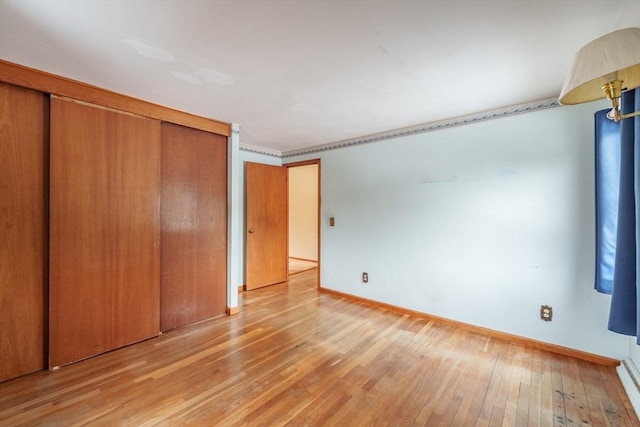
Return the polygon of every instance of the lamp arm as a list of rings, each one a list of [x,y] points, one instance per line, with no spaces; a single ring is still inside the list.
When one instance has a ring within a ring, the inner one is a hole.
[[[640,115],[640,111],[633,112],[625,114],[624,115],[620,114],[620,100],[622,89],[622,81],[616,79],[612,81],[605,83],[602,87],[605,93],[607,98],[611,101],[612,105],[612,111],[606,116],[617,122],[623,119],[634,117]]]
[[[640,111],[635,111],[637,112],[627,113],[629,114],[620,115],[620,119],[625,119],[637,116],[640,116]]]

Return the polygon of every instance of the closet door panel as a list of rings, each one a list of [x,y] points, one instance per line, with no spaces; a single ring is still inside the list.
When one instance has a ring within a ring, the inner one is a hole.
[[[113,347],[118,347],[158,335],[160,330],[160,122],[117,113],[113,120],[117,135],[115,140],[124,142],[115,145],[112,176],[112,233],[114,237],[112,250],[113,294],[113,327],[112,331]]]
[[[51,98],[50,180],[50,346],[49,363],[50,367],[61,365],[107,351],[111,346],[111,273],[109,263],[110,243],[108,201],[108,165],[104,160],[108,157],[109,145],[107,141],[107,111]]]
[[[227,214],[226,137],[171,124],[162,123],[162,224],[161,329],[168,330],[224,313],[226,306],[226,242]]]
[[[159,122],[54,97],[51,101],[50,264],[50,366],[58,366],[98,354],[123,345],[156,335],[158,331],[159,269],[159,251],[157,247],[159,234]]]
[[[0,83],[0,158],[2,162],[0,169],[0,223],[2,227],[0,242],[0,352],[2,359],[0,366],[0,381],[43,369],[45,364],[44,344],[45,280],[45,195],[47,118],[46,113],[47,104],[44,94]]]

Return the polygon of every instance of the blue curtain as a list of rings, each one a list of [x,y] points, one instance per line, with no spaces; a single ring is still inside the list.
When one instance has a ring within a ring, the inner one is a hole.
[[[640,117],[624,119],[620,122],[619,157],[619,185],[618,190],[617,229],[614,250],[612,271],[602,266],[597,267],[602,273],[613,274],[610,292],[606,290],[606,277],[600,279],[601,290],[612,294],[609,322],[609,329],[616,332],[637,337],[636,341],[640,344],[640,294],[640,258]],[[622,95],[621,108],[623,114],[640,110],[640,91],[630,91]],[[598,265],[611,254],[598,258]],[[599,231],[598,237],[602,238],[605,234]],[[599,240],[598,245],[599,251],[602,246]],[[598,206],[598,214],[600,217],[600,206]],[[595,286],[599,286],[597,277]]]
[[[620,123],[609,119],[606,116],[610,109],[595,112],[595,171],[596,193],[596,261],[595,289],[600,292],[611,294],[613,286],[617,233],[620,175]]]

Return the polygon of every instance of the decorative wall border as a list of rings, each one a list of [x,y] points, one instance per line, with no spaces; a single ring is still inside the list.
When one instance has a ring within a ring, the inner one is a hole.
[[[283,153],[280,151],[261,147],[245,144],[240,143],[240,150],[255,153],[279,158],[283,158]]]
[[[291,157],[342,148],[400,137],[457,127],[510,116],[543,110],[560,106],[556,97],[537,101],[463,116],[451,119],[446,119],[378,133],[297,150],[282,152],[241,144],[241,150],[283,158]]]

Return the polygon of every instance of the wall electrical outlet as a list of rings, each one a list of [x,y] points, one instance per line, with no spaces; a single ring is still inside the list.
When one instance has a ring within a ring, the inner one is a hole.
[[[553,316],[553,310],[551,306],[546,305],[542,305],[540,309],[540,318],[545,321],[551,321]]]
[[[364,283],[368,283],[368,274],[367,272],[363,272],[362,275],[362,282]]]

